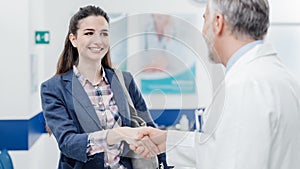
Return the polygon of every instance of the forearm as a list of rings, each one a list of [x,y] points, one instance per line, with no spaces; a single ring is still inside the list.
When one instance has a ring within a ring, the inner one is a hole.
[[[107,143],[107,134],[109,130],[100,130],[102,131],[97,131],[89,134],[88,139],[89,145],[88,143],[87,150],[87,154],[88,156],[93,155],[97,153],[104,152],[106,152],[113,148],[117,149],[120,145],[120,142],[116,142],[116,143],[111,145]]]
[[[122,133],[121,135],[122,131],[121,132],[122,128],[126,128],[124,127],[120,128],[122,127],[118,128],[114,128],[107,131],[107,135],[106,140],[107,145],[113,145],[119,143],[123,140],[125,139],[123,134]]]

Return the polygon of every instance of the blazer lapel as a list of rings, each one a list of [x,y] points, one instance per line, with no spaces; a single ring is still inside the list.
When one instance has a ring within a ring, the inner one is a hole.
[[[111,89],[113,92],[115,101],[116,101],[120,115],[121,115],[123,126],[130,126],[131,122],[130,121],[130,113],[128,103],[124,93],[121,85],[116,75],[113,70],[109,69],[105,69],[105,71],[106,75],[111,87]]]
[[[88,96],[83,88],[81,84],[74,74],[72,70],[62,76],[66,84],[65,87],[66,89],[69,93],[71,97],[70,100],[74,101],[73,102],[75,113],[79,122],[81,126],[84,130],[86,132],[93,132],[98,130],[102,130],[102,128],[100,122],[93,106],[90,101]]]

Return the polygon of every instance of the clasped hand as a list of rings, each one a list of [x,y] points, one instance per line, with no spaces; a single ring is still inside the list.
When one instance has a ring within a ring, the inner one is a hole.
[[[147,158],[155,156],[165,151],[165,149],[166,143],[165,145],[166,137],[166,131],[165,131],[150,127],[142,127],[138,128],[132,128],[133,132],[136,133],[136,137],[132,143],[128,143],[130,144],[130,149],[134,151],[136,153],[145,158]]]
[[[108,143],[110,143],[114,144],[114,140],[117,141],[121,140],[125,141],[130,145],[130,149],[144,158],[147,158],[155,156],[163,152],[165,152],[166,146],[166,135],[167,131],[156,129],[157,128],[147,127],[132,128],[128,127],[119,127],[121,128],[116,128],[110,132],[108,139]],[[117,139],[114,138],[119,138]]]

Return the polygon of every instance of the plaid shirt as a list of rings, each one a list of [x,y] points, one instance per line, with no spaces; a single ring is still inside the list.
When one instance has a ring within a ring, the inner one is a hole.
[[[113,93],[111,89],[105,74],[105,72],[102,68],[102,79],[96,84],[92,84],[88,79],[81,75],[76,66],[73,66],[73,71],[75,75],[82,85],[88,96],[95,110],[99,120],[104,130],[99,131],[89,134],[88,139],[89,144],[87,148],[87,155],[89,156],[93,155],[97,153],[104,152],[105,156],[104,160],[105,164],[105,167],[109,166],[113,169],[121,169],[124,167],[119,165],[120,155],[122,151],[122,144],[120,143],[109,146],[106,141],[107,134],[108,130],[116,127],[120,127],[122,124],[122,122],[118,112],[118,108],[115,101],[113,97]]]

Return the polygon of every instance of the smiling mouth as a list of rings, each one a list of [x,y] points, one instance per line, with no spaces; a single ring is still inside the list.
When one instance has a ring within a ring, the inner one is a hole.
[[[93,47],[89,47],[90,50],[94,52],[99,52],[104,50],[104,48],[99,48]]]

